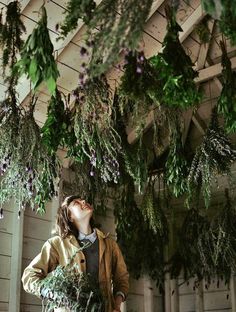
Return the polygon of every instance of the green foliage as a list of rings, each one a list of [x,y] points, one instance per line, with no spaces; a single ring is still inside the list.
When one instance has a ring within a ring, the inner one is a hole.
[[[229,285],[231,274],[236,271],[236,222],[235,224],[236,216],[236,212],[235,207],[232,206],[232,202],[230,198],[227,189],[226,191],[226,201],[223,210],[217,215],[213,219],[211,223],[210,232],[210,241],[212,246],[211,251],[211,258],[213,265],[213,273],[219,277],[224,277],[225,280]]]
[[[164,39],[163,46],[163,52],[150,58],[149,61],[155,70],[162,83],[158,85],[160,97],[159,100],[160,103],[172,107],[185,108],[192,106],[200,101],[201,97],[195,85],[194,79],[197,75],[197,72],[192,69],[192,62],[189,56],[185,52],[179,40],[178,33],[182,31],[181,27],[177,24],[174,11],[169,8],[166,12],[168,18],[167,33]]]
[[[140,102],[140,105],[149,105],[153,103],[153,101],[157,101],[158,97],[158,75],[145,57],[143,52],[134,52],[130,51],[126,56],[126,63],[124,67],[125,73],[121,78],[121,82],[119,88],[119,94],[127,98],[132,101]]]
[[[133,277],[138,278],[143,274],[147,274],[152,278],[161,286],[163,285],[164,271],[164,266],[163,251],[168,238],[164,235],[169,231],[166,228],[161,234],[158,230],[157,234],[151,230],[148,223],[144,221],[144,219],[140,209],[138,208],[134,199],[134,186],[131,179],[127,179],[125,184],[120,188],[120,198],[116,202],[114,213],[117,223],[117,227],[116,229],[118,241],[125,257],[129,272]]]
[[[223,81],[223,87],[217,104],[218,112],[223,114],[225,122],[224,126],[226,131],[228,133],[236,131],[236,74],[232,69],[232,67],[230,59],[228,58],[226,48],[223,42],[221,42],[222,55],[222,59],[221,62],[223,70],[222,69]]]
[[[80,272],[78,264],[74,263],[73,265],[73,257],[68,265],[64,266],[58,265],[54,271],[53,271],[45,278],[40,282],[40,288],[43,292],[44,297],[50,300],[47,300],[46,305],[44,301],[43,303],[45,306],[45,311],[49,312],[54,311],[55,308],[65,308],[75,312],[104,312],[105,306],[101,291],[99,287],[98,281],[88,274]],[[80,250],[81,250],[88,246],[83,246]]]
[[[209,279],[209,270],[205,270],[202,262],[202,258],[208,256],[209,258],[210,251],[208,245],[204,243],[203,237],[205,233],[209,231],[209,227],[210,225],[206,217],[201,216],[196,209],[190,209],[187,213],[181,228],[178,239],[178,245],[177,250],[173,256],[170,261],[170,268],[169,268],[172,278],[177,278],[183,270],[184,280],[187,281],[193,277],[197,277],[199,281],[204,277]]]
[[[25,32],[25,27],[23,23],[20,18],[21,9],[20,8],[20,1],[11,1],[7,6],[5,22],[6,23],[2,24],[2,11],[0,17],[0,44],[3,51],[2,60],[3,73],[5,74],[5,68],[9,65],[11,69],[16,62],[17,60],[17,54],[20,50],[22,48],[23,42],[21,38],[22,33]]]
[[[189,169],[182,142],[182,133],[181,133],[178,125],[176,125],[174,130],[172,130],[172,134],[171,138],[170,147],[167,160],[165,164],[165,173],[164,173],[167,186],[168,186],[175,197],[178,197],[184,194],[187,190],[187,178]]]
[[[96,7],[96,3],[92,0],[79,0],[81,1],[75,0],[70,0],[67,4],[66,9],[64,13],[66,14],[65,19],[62,24],[60,28],[61,28],[61,34],[64,39],[73,29],[74,31],[78,25],[78,19],[82,19],[85,24],[88,24],[91,19],[93,14]]]
[[[223,33],[226,37],[230,38],[232,46],[236,44],[236,1],[234,0],[223,0],[219,1],[213,0],[202,0],[202,3],[206,12],[207,12],[218,19],[219,19],[219,22],[220,28]]]
[[[44,81],[46,84],[50,93],[55,96],[56,94],[56,81],[59,75],[59,72],[55,60],[53,56],[53,46],[50,39],[49,32],[47,26],[47,15],[45,7],[42,7],[42,16],[37,26],[29,36],[21,50],[21,59],[16,63],[14,71],[20,75],[25,74],[29,77],[32,82],[32,86],[33,90],[36,90],[40,84]]]
[[[85,85],[81,85],[75,90],[76,98],[76,111],[74,119],[74,127],[75,135],[79,143],[80,151],[80,157],[76,157],[76,160],[82,162],[86,159],[89,159],[91,166],[90,173],[91,175],[98,174],[104,182],[111,182],[118,183],[120,173],[119,170],[119,163],[117,160],[121,152],[121,140],[119,135],[114,128],[115,120],[115,114],[113,108],[113,102],[109,86],[104,75],[99,78],[88,79]]]
[[[211,121],[202,142],[200,146],[198,146],[193,159],[188,177],[189,196],[187,201],[188,205],[192,198],[195,189],[199,197],[199,190],[202,189],[206,207],[210,206],[209,205],[211,194],[211,187],[212,179],[218,174],[229,173],[232,162],[236,160],[236,151],[232,148],[231,144],[224,131],[219,125],[217,113],[214,107],[212,114]]]
[[[150,11],[153,0],[142,1],[130,0],[109,0],[105,1],[102,1],[100,5],[96,8],[88,26],[90,31],[88,32],[92,39],[93,45],[91,59],[89,65],[89,71],[91,76],[98,76],[101,74],[106,72],[119,58],[121,48],[127,48],[133,50],[137,47],[143,27]],[[100,30],[92,34],[93,30],[97,27]],[[100,63],[102,59],[103,63]]]
[[[141,138],[138,143],[132,146],[127,146],[124,154],[125,168],[126,172],[131,176],[134,182],[134,183],[138,188],[138,192],[142,192],[146,183],[148,179],[148,161],[147,154],[142,143],[142,138]]]
[[[196,27],[196,33],[198,34],[200,41],[200,42],[205,44],[210,42],[211,37],[211,33],[208,26],[209,16],[208,14]]]
[[[158,196],[155,195],[155,191],[154,190],[155,186],[156,178],[149,177],[149,181],[143,196],[141,206],[140,208],[144,219],[147,223],[152,231],[156,234],[158,233],[164,237],[168,237],[168,223],[162,208],[162,202],[160,196],[160,191],[158,192]],[[158,178],[160,181],[160,176]]]
[[[33,116],[33,111],[35,103],[32,103],[29,111],[22,115],[16,110],[10,110],[2,120],[0,127],[1,138],[0,145],[0,153],[2,157],[1,168],[1,173],[2,177],[0,187],[0,201],[1,205],[13,197],[19,208],[19,215],[21,209],[28,205],[34,210],[37,209],[37,212],[41,213],[45,212],[45,205],[56,193],[54,185],[54,180],[58,173],[58,163],[55,157],[50,157],[47,153],[41,139],[39,126],[36,123]]]
[[[63,139],[65,135],[67,128],[67,124],[65,120],[65,106],[60,93],[57,88],[56,91],[56,96],[52,96],[49,102],[47,114],[47,118],[42,128],[41,127],[42,139],[43,143],[44,143],[48,150],[49,154],[54,155],[57,151],[59,145],[63,144]]]

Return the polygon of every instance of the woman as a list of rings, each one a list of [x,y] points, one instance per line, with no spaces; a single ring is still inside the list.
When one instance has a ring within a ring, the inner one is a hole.
[[[67,265],[75,253],[77,254],[73,259],[74,263],[78,263],[80,272],[86,272],[91,274],[98,279],[99,285],[105,300],[106,307],[105,312],[120,312],[121,303],[125,300],[128,292],[129,284],[129,275],[121,252],[116,242],[111,238],[96,228],[92,228],[92,221],[93,209],[88,203],[77,196],[69,196],[64,201],[58,210],[56,223],[58,235],[47,240],[43,246],[41,251],[32,261],[24,271],[22,279],[24,290],[43,298],[43,291],[39,285],[41,280],[46,277],[48,273],[52,271],[59,265],[63,266]],[[89,242],[89,247],[76,253],[83,244]],[[59,308],[55,311],[65,311],[67,310]]]

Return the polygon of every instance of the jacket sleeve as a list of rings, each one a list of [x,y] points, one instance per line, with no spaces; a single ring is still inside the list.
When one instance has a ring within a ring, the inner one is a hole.
[[[40,281],[47,276],[48,273],[54,270],[58,263],[58,253],[49,241],[46,241],[43,246],[40,253],[37,255],[25,269],[23,273],[22,280],[24,290],[29,293],[33,294],[39,297],[40,297]]]
[[[122,292],[126,298],[128,294],[129,286],[129,275],[123,256],[119,247],[117,243],[113,240],[112,255],[112,266],[113,286],[113,293],[114,295],[118,293],[118,292]]]

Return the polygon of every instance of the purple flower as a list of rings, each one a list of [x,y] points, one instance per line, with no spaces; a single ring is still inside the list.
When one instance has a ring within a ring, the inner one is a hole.
[[[142,72],[142,71],[141,67],[137,66],[136,73],[141,74]]]
[[[80,52],[80,54],[82,57],[86,55],[87,53],[87,49],[83,47],[81,47]]]

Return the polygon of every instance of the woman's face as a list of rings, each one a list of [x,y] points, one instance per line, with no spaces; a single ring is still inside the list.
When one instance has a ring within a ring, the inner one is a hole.
[[[68,209],[69,216],[71,221],[80,221],[88,218],[90,219],[93,213],[93,209],[91,205],[89,204],[84,200],[77,198],[79,199],[75,199],[69,204]]]

